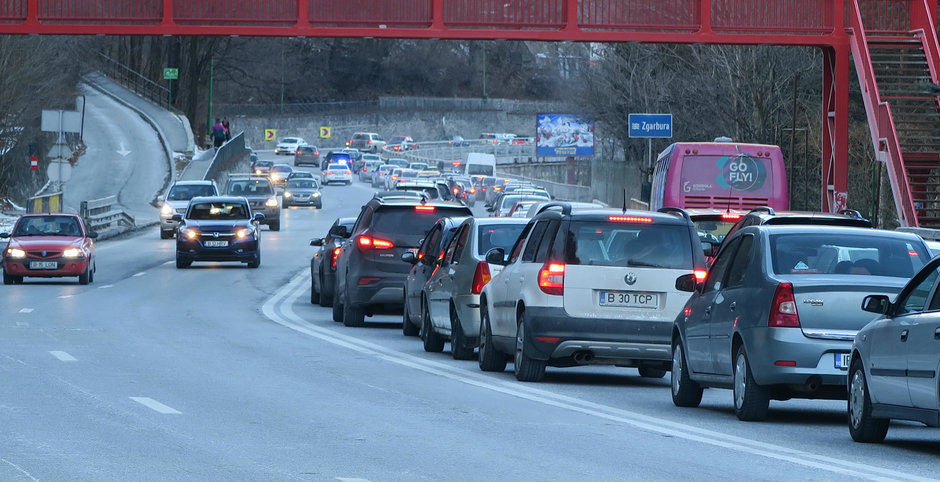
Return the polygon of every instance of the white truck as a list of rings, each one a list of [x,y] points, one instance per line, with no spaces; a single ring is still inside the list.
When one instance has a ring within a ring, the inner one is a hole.
[[[467,154],[467,159],[465,165],[467,176],[494,176],[496,168],[496,158],[494,154],[478,153],[471,153],[473,152]]]

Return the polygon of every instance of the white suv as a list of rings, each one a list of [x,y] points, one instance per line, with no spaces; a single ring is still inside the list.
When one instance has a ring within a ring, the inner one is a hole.
[[[607,209],[575,210],[567,203],[549,203],[527,224],[506,261],[503,249],[495,248],[487,253],[486,262],[506,265],[483,289],[480,300],[479,366],[483,371],[502,371],[512,355],[516,378],[521,381],[540,381],[547,366],[565,367],[590,364],[638,367],[641,377],[662,377],[671,365],[671,337],[673,323],[691,294],[675,289],[677,276],[694,273],[703,280],[705,276],[705,258],[697,233],[687,213],[675,208],[668,212],[624,211]]]
[[[171,218],[175,214],[185,214],[190,200],[194,197],[203,196],[219,196],[218,188],[214,180],[191,180],[187,181],[177,181],[171,185],[166,194],[157,198],[161,205],[160,210],[160,239],[172,238],[177,229],[179,223]]]
[[[347,147],[357,149],[362,152],[376,153],[382,150],[385,146],[386,142],[380,135],[376,133],[359,132],[354,134],[347,144]]]
[[[297,137],[285,137],[279,142],[277,144],[274,151],[275,155],[295,155],[300,145],[306,144],[303,138]]]

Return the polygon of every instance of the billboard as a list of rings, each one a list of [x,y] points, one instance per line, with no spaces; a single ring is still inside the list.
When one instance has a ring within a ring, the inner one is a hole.
[[[544,113],[537,115],[536,156],[544,157],[594,156],[594,122],[585,115],[573,114],[554,114]]]

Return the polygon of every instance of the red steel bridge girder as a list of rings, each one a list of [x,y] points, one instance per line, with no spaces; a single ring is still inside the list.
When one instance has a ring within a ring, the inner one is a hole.
[[[937,12],[937,0],[538,0],[525,2],[504,0],[43,0],[3,0],[0,4],[0,34],[121,35],[169,35],[260,36],[440,39],[676,43],[813,46],[823,48],[823,81],[822,210],[835,211],[847,205],[848,169],[848,107],[850,51],[845,21],[848,2],[858,2],[867,29],[895,28],[899,25],[935,25],[935,19],[913,18],[912,10]],[[911,2],[924,2],[928,9],[911,9]]]

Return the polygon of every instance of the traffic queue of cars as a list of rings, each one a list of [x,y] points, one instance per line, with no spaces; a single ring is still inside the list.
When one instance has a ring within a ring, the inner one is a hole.
[[[532,217],[473,218],[462,204],[378,192],[354,222],[337,220],[328,239],[316,240],[321,249],[312,288],[321,304],[328,272],[333,276],[333,320],[361,327],[367,315],[402,312],[402,332],[409,336],[419,336],[426,352],[441,352],[449,341],[454,359],[476,359],[482,371],[503,371],[511,360],[519,381],[540,381],[549,367],[604,365],[636,368],[642,377],[660,378],[670,371],[672,403],[685,408],[699,405],[705,388],[729,388],[735,415],[742,420],[763,420],[773,400],[800,398],[848,400],[849,427],[853,440],[883,441],[890,419],[914,420],[933,426],[940,426],[940,258],[933,260],[924,240],[913,234],[875,229],[857,214],[775,213],[765,207],[734,216],[734,224],[706,233],[697,228],[717,221],[696,220],[685,210],[667,208],[657,212],[617,210],[592,205],[539,200]],[[715,256],[709,269],[705,256]]]

